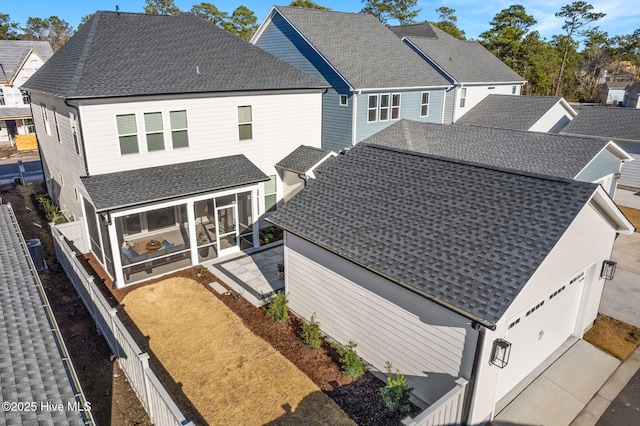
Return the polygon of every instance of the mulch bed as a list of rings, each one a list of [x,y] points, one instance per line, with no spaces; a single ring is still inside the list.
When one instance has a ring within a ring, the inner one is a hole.
[[[636,232],[640,232],[640,210],[627,207],[623,206],[619,206],[620,209],[631,223],[635,226],[636,230]]]
[[[598,314],[593,326],[584,336],[584,340],[612,355],[622,361],[626,360],[631,354],[640,344],[640,330],[639,328],[603,314]]]

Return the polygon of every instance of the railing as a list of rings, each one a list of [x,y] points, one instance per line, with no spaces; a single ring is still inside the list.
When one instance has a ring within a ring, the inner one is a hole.
[[[188,422],[162,385],[149,366],[149,355],[142,352],[124,325],[117,316],[117,308],[111,308],[92,278],[77,259],[77,254],[72,250],[62,234],[56,227],[52,226],[52,233],[57,258],[69,279],[93,318],[99,331],[105,339],[113,352],[117,357],[120,365],[135,392],[149,416],[154,425],[193,425],[193,422]]]
[[[410,426],[429,426],[452,425],[458,425],[462,424],[462,413],[465,391],[468,381],[463,378],[456,379],[456,387],[450,391],[420,414],[414,418],[407,417],[401,422],[405,425]]]

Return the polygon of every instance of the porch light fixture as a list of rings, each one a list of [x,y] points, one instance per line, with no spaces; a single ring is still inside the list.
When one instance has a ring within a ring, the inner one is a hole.
[[[615,180],[619,180],[621,176],[621,173],[615,173],[614,172],[613,177]]]
[[[503,339],[496,339],[493,343],[493,348],[491,358],[491,364],[498,366],[500,368],[504,368],[508,364],[511,348],[511,343]]]
[[[617,264],[617,262],[610,260],[605,260],[603,263],[600,276],[602,279],[609,280],[613,279],[615,272]]]

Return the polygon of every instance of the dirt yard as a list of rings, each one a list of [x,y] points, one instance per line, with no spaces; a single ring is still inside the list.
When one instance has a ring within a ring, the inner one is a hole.
[[[640,344],[640,328],[628,324],[603,314],[599,314],[593,327],[585,334],[584,339],[592,344],[617,358],[622,361],[626,360],[631,354]]]
[[[634,209],[629,207],[619,206],[620,210],[624,213],[627,218],[635,227],[636,228],[636,232],[640,232],[640,210]]]
[[[356,425],[351,419],[300,370],[269,344],[252,333],[233,312],[201,285],[191,279],[171,278],[150,286],[141,287],[131,292],[124,298],[123,307],[142,334],[148,338],[149,349],[177,383],[181,383],[183,391],[207,424],[256,425],[272,424],[293,425]]]

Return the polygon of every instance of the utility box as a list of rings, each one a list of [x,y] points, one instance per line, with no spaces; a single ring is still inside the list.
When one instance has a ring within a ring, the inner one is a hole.
[[[25,241],[27,246],[33,262],[37,271],[40,272],[47,269],[47,265],[44,256],[41,241],[38,239],[31,239]]]

